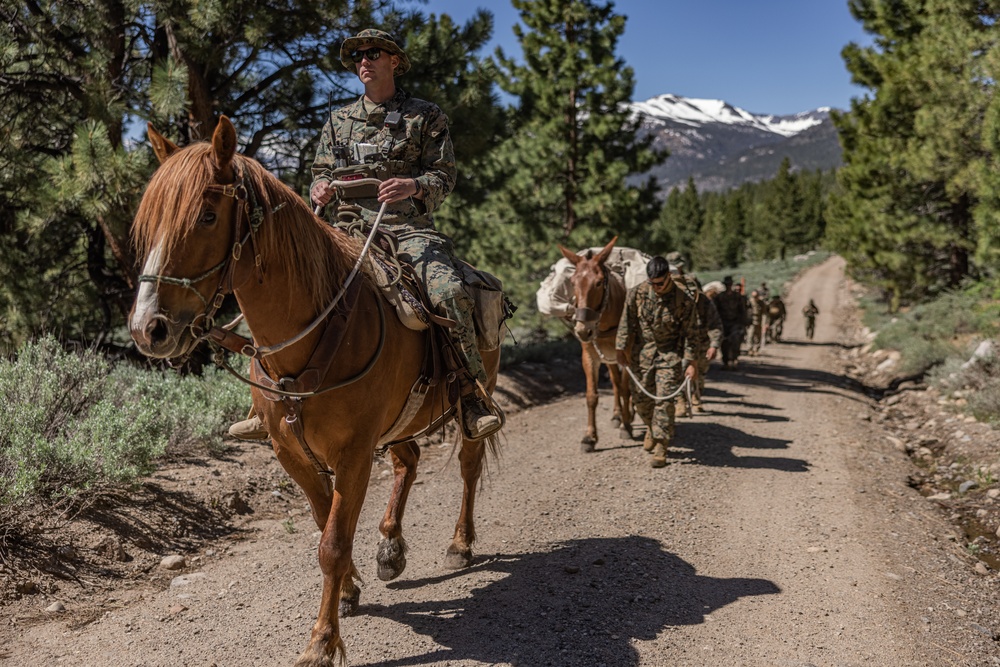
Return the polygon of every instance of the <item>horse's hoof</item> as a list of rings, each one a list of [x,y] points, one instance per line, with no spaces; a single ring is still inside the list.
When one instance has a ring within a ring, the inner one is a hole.
[[[341,597],[339,604],[339,615],[341,618],[345,618],[355,615],[358,611],[360,596],[360,589],[355,589],[354,593],[347,597]]]
[[[619,430],[620,439],[625,440],[633,440],[633,433],[631,425],[623,425]]]
[[[591,453],[595,451],[595,446],[593,443],[581,442],[581,453]]]
[[[406,565],[405,548],[405,544],[402,540],[384,539],[379,544],[377,556],[377,575],[381,581],[391,581],[400,575],[404,570]]]
[[[616,415],[614,415],[611,420],[611,423],[615,429],[621,426],[622,421],[620,416]]]
[[[449,546],[446,552],[444,564],[445,568],[451,570],[457,570],[466,568],[472,564],[472,555],[471,550],[465,551],[460,551],[453,546]]]

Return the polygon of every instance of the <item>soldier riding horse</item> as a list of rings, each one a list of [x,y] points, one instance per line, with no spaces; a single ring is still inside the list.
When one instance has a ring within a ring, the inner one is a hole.
[[[379,527],[378,574],[383,580],[398,576],[406,565],[402,523],[406,499],[414,481],[420,450],[412,438],[453,417],[455,407],[446,382],[432,382],[426,375],[430,332],[409,329],[391,312],[362,255],[362,243],[321,221],[297,194],[252,159],[236,154],[236,131],[229,120],[223,116],[210,142],[179,148],[150,127],[149,136],[161,164],[147,187],[134,221],[135,239],[146,260],[129,328],[140,351],[157,358],[185,358],[201,340],[227,341],[236,335],[213,322],[225,294],[234,293],[253,338],[234,345],[251,358],[252,404],[269,431],[277,459],[307,495],[316,524],[322,531],[318,549],[323,585],[319,614],[297,667],[320,667],[343,661],[344,651],[337,615],[357,610],[359,592],[353,556],[354,535],[369,483],[373,458],[381,448],[390,451],[395,478],[391,498]],[[487,449],[496,453],[497,436],[474,440],[463,438],[459,454],[463,487],[460,514],[443,562],[448,569],[470,566],[475,532],[473,507]],[[490,394],[495,386],[501,349],[482,350]]]

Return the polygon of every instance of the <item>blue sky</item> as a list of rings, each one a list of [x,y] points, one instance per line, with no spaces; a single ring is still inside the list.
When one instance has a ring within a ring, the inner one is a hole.
[[[865,90],[852,84],[839,52],[850,41],[866,44],[872,42],[848,11],[846,0],[614,0],[615,12],[628,17],[625,32],[618,43],[618,54],[635,72],[634,100],[641,101],[665,93],[701,98],[721,99],[754,113],[789,114],[825,106],[847,109],[851,98],[864,96]],[[490,10],[495,16],[494,40],[486,54],[500,45],[508,55],[520,56],[521,51],[511,31],[519,16],[507,0],[429,0],[423,8],[426,13],[448,14],[460,22],[467,20],[478,7]]]

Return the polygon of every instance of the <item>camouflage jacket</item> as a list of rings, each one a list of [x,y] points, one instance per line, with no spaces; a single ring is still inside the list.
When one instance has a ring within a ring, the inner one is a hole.
[[[697,336],[698,320],[694,301],[676,283],[661,296],[656,294],[648,283],[643,283],[629,290],[616,339],[616,349],[630,351],[632,363],[646,369],[654,365],[661,367],[678,365],[682,360],[692,361],[696,356],[695,340]]]
[[[688,274],[683,274],[676,279],[688,296],[694,300],[698,320],[697,325],[698,330],[694,344],[700,356],[709,348],[713,347],[718,349],[721,345],[721,341],[723,333],[723,325],[715,304],[702,292],[701,287],[695,276]]]
[[[751,296],[750,303],[750,316],[751,324],[761,326],[765,307],[765,301],[759,297],[755,298]]]
[[[396,231],[418,228],[433,228],[432,212],[439,208],[454,187],[457,176],[454,153],[447,117],[437,105],[412,97],[402,89],[398,89],[392,98],[369,112],[362,97],[355,102],[332,112],[323,129],[312,170],[313,178],[310,190],[320,181],[331,182],[334,165],[333,145],[374,144],[382,154],[382,162],[390,177],[416,178],[423,192],[423,199],[410,198],[388,205],[382,224]],[[361,214],[368,223],[373,222],[381,205],[374,197],[349,200],[362,208]],[[397,110],[402,116],[402,122],[394,129],[385,126],[386,115]],[[332,215],[338,202],[336,196],[327,207],[328,215]]]
[[[779,297],[773,297],[767,306],[768,313],[769,317],[772,321],[780,319],[783,320],[786,316],[786,309],[783,301],[781,301]]]

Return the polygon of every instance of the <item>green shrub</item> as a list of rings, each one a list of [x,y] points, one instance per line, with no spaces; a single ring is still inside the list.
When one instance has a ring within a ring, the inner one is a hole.
[[[928,375],[929,382],[941,390],[943,394],[953,397],[961,397],[967,399],[968,409],[978,420],[1000,425],[1000,357],[993,355],[966,366],[960,358],[950,359]]]
[[[962,356],[968,340],[986,338],[995,334],[998,317],[997,304],[969,293],[948,293],[932,301],[916,306],[887,319],[874,302],[868,301],[864,303],[867,312],[872,314],[865,318],[869,326],[879,332],[873,342],[874,349],[893,349],[899,351],[901,356],[899,371],[906,374],[925,372],[949,358]]]
[[[176,452],[204,445],[213,453],[217,452],[226,428],[235,419],[243,418],[250,405],[249,389],[223,370],[213,367],[206,368],[201,376],[182,376],[174,372],[141,369],[122,364],[114,369],[109,381],[121,393],[144,397],[153,404],[166,423],[166,451]]]
[[[55,339],[50,337],[24,344],[14,359],[0,361],[0,503],[11,505],[68,496],[96,486],[129,484],[155,470],[156,460],[169,450],[199,446],[217,450],[227,423],[244,413],[249,403],[246,388],[220,371],[211,369],[202,377],[182,377],[176,373],[144,370],[123,364],[113,364],[94,352],[66,352]]]

